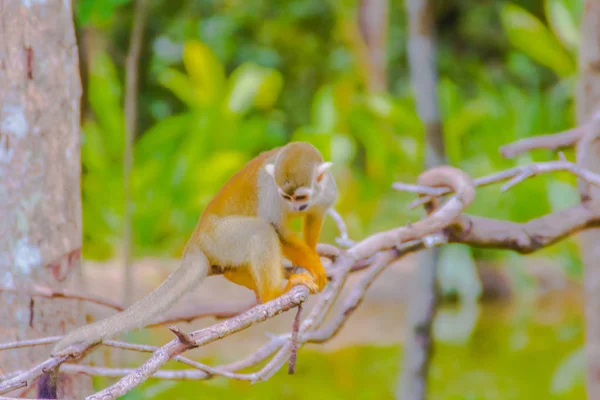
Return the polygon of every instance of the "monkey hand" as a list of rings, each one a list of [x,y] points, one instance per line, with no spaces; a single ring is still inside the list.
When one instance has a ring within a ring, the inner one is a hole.
[[[317,291],[319,292],[324,289],[324,288],[328,282],[328,277],[326,272],[323,266],[320,258],[317,253],[314,265],[310,271],[313,277],[318,289]]]

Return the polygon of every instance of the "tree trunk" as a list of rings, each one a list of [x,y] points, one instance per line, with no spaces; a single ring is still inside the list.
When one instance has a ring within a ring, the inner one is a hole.
[[[585,297],[586,329],[587,383],[588,399],[600,399],[600,245],[600,229],[593,229],[582,232],[581,237],[582,255],[585,266]],[[577,94],[577,115],[578,123],[588,122],[600,109],[600,2],[596,0],[586,0],[584,4],[584,12],[582,18],[580,51],[579,58],[579,84]],[[583,144],[578,150],[579,162],[589,169],[596,173],[600,173],[600,141],[596,140],[590,145]],[[600,189],[581,184],[580,188],[582,200],[590,207],[600,208]],[[595,129],[599,128],[597,123]]]
[[[361,34],[366,46],[366,55],[369,60],[366,60],[367,70],[367,81],[368,91],[376,93],[385,92],[387,88],[387,54],[386,49],[387,41],[388,19],[388,0],[360,0],[358,20]]]
[[[420,252],[416,283],[413,287],[408,306],[407,319],[407,337],[404,347],[404,357],[396,394],[397,398],[404,400],[421,400],[427,398],[427,384],[430,362],[433,350],[432,325],[438,303],[438,291],[436,283],[439,248],[434,248]],[[438,84],[435,52],[434,25],[433,10],[428,0],[406,0],[409,27],[408,56],[414,93],[416,100],[418,114],[425,128],[426,159],[426,169],[446,163],[442,127],[438,107],[437,83]]]
[[[0,341],[5,342],[62,334],[73,327],[85,323],[82,307],[77,301],[39,298],[27,296],[27,288],[35,284],[57,289],[72,275],[71,271],[80,266],[81,230],[80,162],[80,101],[81,91],[77,49],[70,0],[0,0],[0,107],[0,258],[0,284],[4,287],[19,289],[22,293],[0,292]],[[0,353],[0,374],[30,367],[49,355],[50,346],[38,346]],[[91,391],[90,379],[82,376],[65,377],[59,376],[59,398],[80,398]]]

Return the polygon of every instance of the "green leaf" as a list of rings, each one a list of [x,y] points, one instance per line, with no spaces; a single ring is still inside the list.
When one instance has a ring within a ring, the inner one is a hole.
[[[101,25],[105,23],[115,14],[118,7],[125,5],[132,0],[78,0],[80,1],[74,2],[76,14],[77,22],[82,25],[90,24]]]
[[[118,160],[122,159],[122,155],[124,147],[124,117],[122,105],[122,87],[120,83],[115,65],[106,53],[97,53],[92,61],[88,87],[88,98],[96,119],[100,128],[103,132],[102,138],[106,151],[106,156]]]
[[[103,132],[95,121],[86,121],[82,128],[82,142],[81,146],[82,162],[90,174],[98,171],[102,171],[106,169],[109,163],[105,150],[103,140]]]
[[[243,114],[247,112],[252,105],[265,109],[270,107],[274,104],[278,97],[281,89],[283,80],[279,72],[269,68],[265,68],[253,63],[244,63],[237,68],[232,74],[229,80],[229,88],[226,97],[226,105],[228,110],[236,114]]]
[[[567,47],[572,50],[576,50],[580,42],[579,31],[573,18],[563,0],[545,0],[545,10],[546,16],[554,33],[562,42]]]
[[[194,40],[184,43],[183,56],[183,62],[197,91],[197,96],[204,102],[216,101],[222,97],[225,84],[225,76],[224,67],[210,48],[200,41]]]
[[[187,105],[192,108],[198,107],[201,103],[198,98],[191,79],[186,75],[181,72],[171,68],[167,68],[158,75],[158,82],[164,87],[168,89],[183,102]]]
[[[560,43],[536,17],[524,9],[516,5],[509,3],[505,3],[501,10],[501,20],[505,30],[512,45],[526,54],[537,62],[551,69],[559,76],[564,77],[574,74],[576,72],[575,65],[572,59],[565,51]]]
[[[338,121],[338,116],[333,89],[329,84],[319,89],[312,104],[312,120],[314,127],[318,130],[325,132],[330,132],[334,131]]]
[[[191,117],[189,113],[185,113],[180,115],[166,118],[160,121],[149,129],[135,144],[135,161],[141,163],[147,160],[156,159],[158,154],[164,154],[167,149],[173,150],[182,137],[191,122]]]

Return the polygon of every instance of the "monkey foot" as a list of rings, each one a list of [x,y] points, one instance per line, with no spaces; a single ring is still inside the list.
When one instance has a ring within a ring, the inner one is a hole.
[[[319,290],[319,286],[311,275],[304,273],[296,274],[290,276],[285,292],[286,292],[294,286],[301,285],[307,286],[311,293],[317,293]]]

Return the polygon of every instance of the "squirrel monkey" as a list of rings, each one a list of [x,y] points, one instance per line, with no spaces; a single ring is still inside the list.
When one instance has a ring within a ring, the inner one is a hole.
[[[69,346],[79,343],[91,345],[124,332],[143,327],[170,308],[182,295],[211,273],[213,266],[217,266],[228,280],[252,290],[260,303],[272,300],[299,284],[305,285],[314,293],[323,289],[328,279],[316,250],[325,214],[337,198],[336,184],[329,169],[333,163],[324,161],[319,151],[312,145],[302,142],[295,142],[263,153],[250,161],[223,186],[204,210],[183,252],[181,265],[155,290],[120,313],[72,331],[56,344],[52,352],[54,356],[67,355]],[[293,274],[285,286],[282,256],[309,272]],[[303,239],[288,228],[290,220],[303,217]]]

